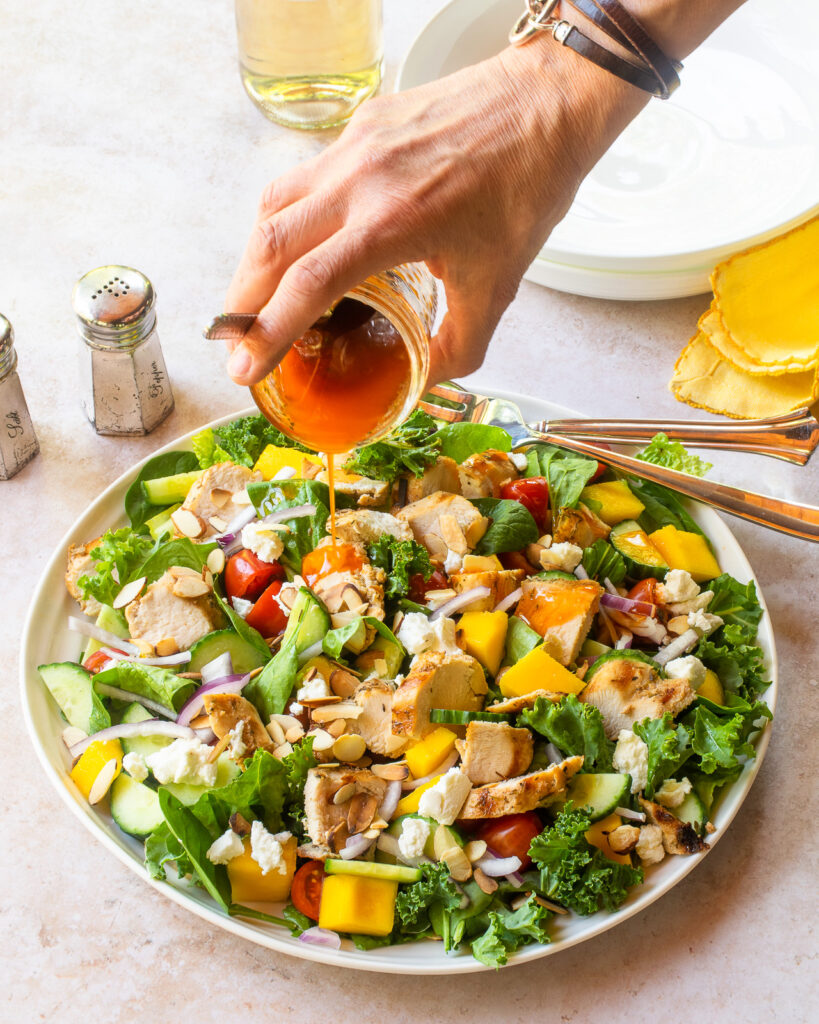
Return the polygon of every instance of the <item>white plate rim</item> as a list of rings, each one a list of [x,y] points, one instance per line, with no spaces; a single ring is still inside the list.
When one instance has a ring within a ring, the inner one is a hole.
[[[431,955],[428,963],[401,963],[401,951],[422,948],[418,943],[360,951],[351,948],[334,950],[302,943],[272,926],[229,917],[201,900],[210,900],[193,889],[197,898],[190,898],[183,889],[152,879],[141,862],[114,839],[103,822],[50,760],[34,719],[30,698],[35,686],[42,695],[42,683],[36,671],[39,636],[36,622],[39,605],[54,594],[54,579],[62,580],[67,545],[91,534],[90,527],[99,509],[116,494],[121,496],[148,460],[163,452],[189,447],[190,436],[205,428],[219,426],[236,418],[258,412],[254,406],[218,418],[180,436],[145,456],[105,488],[66,532],[45,567],[32,596],[23,627],[20,663],[20,692],[24,721],[40,764],[62,800],[88,831],[125,865],[159,892],[209,923],[255,944],[309,961],[360,970],[394,974],[441,975],[475,973],[492,970],[466,953],[455,956],[442,955],[438,943],[424,942]],[[652,885],[650,877],[615,914],[600,912],[584,920],[591,925],[579,934],[544,945],[530,945],[511,955],[507,967],[551,956],[605,932],[647,908],[692,871],[704,855],[665,858],[671,869],[663,881]],[[778,687],[778,661],[770,617],[763,594],[749,562],[727,526],[713,510],[703,506],[690,507],[697,520],[705,520],[704,527],[713,541],[727,545],[747,579],[754,579],[763,613],[759,642],[765,652],[771,685],[761,698],[774,711]],[[762,764],[772,733],[769,724],[755,740],[756,756],[723,799],[717,812],[718,830],[708,838],[711,849],[720,840],[746,798]],[[578,417],[576,412],[554,403],[495,388],[491,389],[494,396],[516,402],[530,418]]]

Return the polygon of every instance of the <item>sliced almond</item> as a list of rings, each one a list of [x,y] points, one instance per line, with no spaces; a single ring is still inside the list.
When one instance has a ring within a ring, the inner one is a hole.
[[[140,595],[146,583],[146,577],[143,576],[125,585],[119,592],[114,599],[112,603],[113,608],[118,609],[124,608]]]
[[[325,729],[317,729],[307,734],[313,737],[313,751],[328,751],[334,746],[335,738],[329,734]]]
[[[197,729],[210,728],[210,717],[206,714],[202,714],[193,719],[189,724],[190,728]]]
[[[345,803],[355,795],[356,787],[354,782],[348,782],[341,786],[335,793],[333,797],[333,804],[337,806]]]
[[[299,698],[299,703],[304,707],[312,709],[329,705],[335,705],[341,701],[340,697],[333,695],[318,697],[305,697]]]
[[[228,733],[221,737],[218,741],[211,749],[211,751],[208,757],[208,762],[211,763],[215,762],[221,754],[229,745],[231,741],[231,735]]]
[[[212,550],[207,557],[206,563],[211,572],[215,575],[219,574],[225,569],[226,559],[224,552],[221,548],[217,547]]]
[[[384,829],[388,828],[389,824],[385,819],[379,817],[372,820],[371,824],[371,828],[379,831],[383,831]]]
[[[195,513],[188,509],[180,508],[170,515],[170,518],[172,523],[181,534],[192,539],[197,538],[203,535],[207,528],[205,522]]]
[[[265,666],[260,666],[255,668],[248,673],[249,677],[251,680],[255,678],[263,672]]]
[[[427,607],[434,610],[441,606],[452,598],[456,596],[456,592],[452,589],[443,589],[435,591],[428,591],[424,596],[425,602]]]
[[[444,854],[441,859],[448,867],[451,877],[456,881],[466,881],[472,876],[473,870],[468,858],[460,847],[456,846],[447,850]]]
[[[346,727],[346,722],[342,719],[337,719],[327,724],[327,731],[334,737],[338,738],[345,733]]]
[[[228,527],[227,521],[216,515],[209,517],[208,521],[209,525],[219,533],[224,533]]]
[[[233,492],[227,489],[216,487],[211,490],[210,495],[210,500],[214,506],[221,509],[229,502],[233,500]]]
[[[551,901],[545,899],[535,894],[535,902],[541,906],[557,914],[564,915],[568,914],[570,912],[565,908]]]
[[[187,566],[172,566],[168,568],[167,572],[175,579],[183,576],[200,577],[201,573]]]
[[[366,608],[369,603],[359,589],[352,584],[346,583],[341,592],[341,602],[344,607],[359,614],[365,614],[362,610]]]
[[[460,555],[466,554],[468,550],[468,546],[465,534],[457,520],[453,515],[445,513],[440,515],[438,519],[440,534],[450,551]]]
[[[386,752],[387,756],[392,754],[396,754],[404,748],[406,743],[406,738],[395,734],[391,734],[385,741]]]
[[[381,659],[376,659],[373,664],[373,669],[376,674],[377,675],[382,678],[386,678],[387,674],[387,664],[385,660]]]
[[[118,773],[119,769],[118,759],[112,758],[103,765],[94,781],[89,792],[88,801],[90,805],[95,805],[105,796]]]
[[[475,868],[473,878],[483,893],[490,895],[494,893],[498,888],[498,883],[495,879],[488,876],[479,868]]]
[[[485,841],[481,840],[474,840],[467,843],[464,847],[464,851],[469,860],[473,863],[483,857],[487,849],[487,845]]]
[[[322,707],[317,708],[313,711],[311,716],[313,721],[317,723],[322,723],[339,719],[356,719],[361,715],[363,708],[359,705],[353,702],[341,701]]]
[[[364,837],[371,840],[376,839],[380,836],[381,832],[379,829],[372,827],[363,833]]]
[[[273,755],[278,759],[282,759],[293,753],[293,748],[291,744],[287,742],[285,742],[273,750]]]
[[[172,593],[178,597],[188,599],[195,599],[206,595],[210,593],[210,588],[206,582],[200,577],[194,577],[184,576],[177,579],[174,583],[172,589]]]
[[[266,727],[268,733],[275,744],[279,747],[287,741],[285,731],[281,725],[276,720],[271,720]]]
[[[401,611],[397,611],[395,615],[393,620],[392,627],[392,631],[395,635],[399,630],[405,614]]]
[[[87,738],[87,734],[82,730],[74,726],[68,726],[62,730],[61,736],[64,744],[68,748]]]
[[[342,821],[328,831],[325,842],[332,848],[335,853],[339,853],[343,849],[350,834],[346,821]]]
[[[167,637],[160,640],[156,643],[156,651],[157,655],[162,657],[172,655],[179,652],[179,647],[175,637]]]
[[[276,721],[285,731],[295,726],[300,726],[299,719],[292,715],[286,714],[274,714],[270,716],[271,721]]]
[[[330,675],[329,680],[330,687],[334,694],[340,698],[347,698],[352,697],[359,684],[359,680],[349,672],[342,669],[334,669]]]
[[[154,646],[144,639],[132,637],[132,642],[138,648],[140,657],[151,657],[155,656],[155,650]]]
[[[375,815],[378,805],[378,799],[375,795],[367,793],[357,793],[351,798],[347,815],[347,827],[350,833],[354,835],[364,832],[370,827]]]
[[[357,612],[345,611],[340,611],[335,613],[331,614],[331,621],[333,629],[337,629],[350,624],[360,617]],[[328,602],[328,609],[331,609]]]
[[[676,635],[681,635],[689,629],[687,615],[678,615],[680,616],[675,616],[668,620],[667,624],[667,629],[672,633]]]
[[[374,764],[371,770],[377,776],[388,781],[402,781],[408,778],[409,774],[408,764],[401,762],[396,763]]]
[[[297,723],[296,725],[288,729],[285,734],[285,740],[292,744],[297,742],[303,738],[304,734],[304,730],[301,725]]]
[[[345,734],[339,736],[332,745],[333,753],[338,761],[350,763],[358,761],[364,754],[366,750],[366,744],[363,738],[356,734]]]
[[[249,506],[252,502],[246,489],[245,489],[232,493],[231,497],[234,505],[241,506]]]

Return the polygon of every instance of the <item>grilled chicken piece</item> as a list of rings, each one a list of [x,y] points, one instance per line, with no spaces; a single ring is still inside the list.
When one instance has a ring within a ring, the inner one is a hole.
[[[173,639],[180,650],[187,650],[200,638],[213,630],[223,628],[226,623],[223,614],[210,593],[196,598],[179,597],[172,592],[177,578],[168,571],[156,581],[148,586],[139,597],[126,606],[125,613],[132,639],[144,641],[154,647],[163,639]]]
[[[508,454],[498,450],[491,449],[471,456],[459,466],[459,475],[462,495],[469,498],[486,497],[500,497],[501,489],[504,484],[519,477],[519,472]]]
[[[386,535],[401,540],[413,540],[412,532],[406,523],[402,522],[391,514],[367,509],[339,511],[336,516],[336,536],[338,541],[363,545],[369,544]]]
[[[387,783],[368,770],[343,767],[328,768],[313,768],[308,771],[304,792],[305,826],[312,843],[320,855],[325,857],[340,849],[351,832],[346,825],[352,797],[359,794],[373,796],[378,807],[385,794]],[[338,804],[334,803],[335,794],[349,783],[354,786],[347,798]]]
[[[603,588],[593,580],[572,580],[556,579],[550,580],[528,579],[521,584],[523,593],[515,613],[544,638],[544,649],[565,667],[574,662],[598,610]]]
[[[461,756],[461,767],[475,787],[522,775],[531,765],[533,754],[533,736],[528,728],[514,728],[506,723],[474,721],[467,724],[465,740],[456,740],[456,747]]]
[[[697,834],[689,823],[683,822],[661,805],[640,797],[639,801],[650,823],[658,826],[662,830],[663,847],[668,854],[685,855],[707,851],[711,848]]]
[[[359,506],[369,508],[383,506],[388,501],[390,486],[387,482],[344,472],[341,468],[337,468],[334,477],[334,489],[338,492],[355,498]],[[324,471],[318,473],[316,479],[328,484],[328,473]],[[340,458],[336,456],[336,467],[341,465],[348,459],[346,455]]]
[[[410,527],[416,541],[424,545],[434,558],[444,561],[450,549],[455,550],[452,543],[453,524],[461,531],[465,544],[465,551],[474,549],[488,528],[489,522],[470,501],[459,495],[438,491],[402,508],[396,516]]]
[[[99,544],[101,538],[97,538],[84,545],[70,545],[68,549],[65,577],[65,584],[69,593],[80,605],[83,612],[90,616],[97,616],[102,606],[94,597],[84,598],[78,586],[77,580],[82,576],[94,574],[96,562],[89,553]]]
[[[229,461],[216,463],[206,470],[193,484],[181,507],[197,515],[205,525],[205,531],[196,539],[200,542],[223,531],[209,523],[212,516],[228,524],[243,506],[234,503],[234,497],[242,493],[250,481],[262,480],[261,474]],[[175,537],[183,536],[174,526]]]
[[[580,695],[579,700],[595,705],[602,713],[606,735],[611,739],[616,739],[622,729],[631,730],[633,724],[646,718],[659,719],[668,711],[674,717],[692,703],[696,695],[686,679],[662,679],[652,666],[641,661],[624,658],[609,661],[601,665]]]
[[[490,818],[533,810],[548,797],[565,790],[568,780],[582,768],[583,756],[573,756],[551,766],[547,769],[473,789],[459,815],[461,819]]]
[[[347,721],[347,732],[360,735],[364,740],[368,749],[375,754],[397,757],[405,749],[407,741],[404,737],[394,735],[392,731],[392,715],[393,687],[383,680],[373,679],[360,684],[353,695],[355,702],[363,709],[360,717]]]
[[[486,711],[502,714],[514,714],[526,709],[534,707],[537,699],[542,697],[556,704],[567,695],[563,693],[538,689],[523,695],[504,699],[486,707]]]
[[[444,492],[456,494],[461,494],[461,487],[457,462],[446,456],[440,456],[437,461],[424,472],[421,477],[411,476],[407,477],[405,503],[415,502],[436,492]],[[400,481],[393,487],[393,496],[396,501],[400,487]]]
[[[393,694],[392,709],[392,731],[397,735],[419,740],[437,727],[430,723],[430,709],[435,708],[479,710],[483,703],[483,695],[488,691],[482,667],[474,658],[465,654],[449,654],[441,652],[428,652],[417,656],[410,672]]]
[[[605,539],[612,529],[594,513],[581,503],[577,508],[566,508],[559,510],[553,532],[553,542],[571,542],[582,548],[590,547],[597,539]]]
[[[451,573],[449,579],[452,587],[458,594],[482,585],[489,588],[491,592],[489,596],[469,605],[468,611],[490,611],[502,600],[518,588],[525,574],[523,570],[498,570],[496,571],[464,572]]]
[[[241,730],[241,739],[246,748],[241,760],[252,757],[255,751],[260,748],[272,752],[275,746],[263,724],[256,707],[241,695],[228,693],[208,693],[203,696],[204,708],[210,719],[210,726],[219,740],[238,726]]]

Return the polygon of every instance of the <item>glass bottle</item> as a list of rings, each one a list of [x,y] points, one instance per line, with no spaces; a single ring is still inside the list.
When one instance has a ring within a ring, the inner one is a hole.
[[[360,103],[376,92],[381,80],[382,64],[382,0],[236,0],[235,5],[241,78],[248,95],[269,119],[285,126],[306,129],[328,128],[345,123]]]
[[[13,328],[7,318],[0,313],[0,480],[10,479],[38,454],[39,447],[17,370],[17,354],[15,349]]]

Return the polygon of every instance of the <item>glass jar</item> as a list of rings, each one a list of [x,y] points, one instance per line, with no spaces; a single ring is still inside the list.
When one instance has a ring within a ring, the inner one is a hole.
[[[316,451],[338,453],[380,439],[412,412],[426,385],[429,367],[429,342],[437,307],[437,283],[423,264],[411,262],[372,276],[346,294],[343,300],[300,339],[269,375],[250,389],[258,408],[275,426]]]
[[[360,103],[376,92],[381,81],[382,65],[382,0],[236,0],[235,5],[241,79],[251,99],[268,118],[285,126],[306,129],[328,128],[345,123]]]

